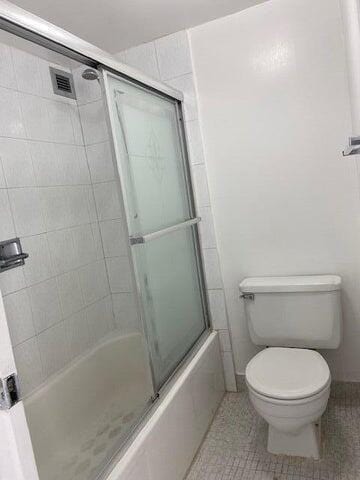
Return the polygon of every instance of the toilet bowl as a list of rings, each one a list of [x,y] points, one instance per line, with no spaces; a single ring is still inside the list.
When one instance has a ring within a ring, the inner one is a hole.
[[[331,377],[328,365],[322,356],[316,351],[305,349],[277,347],[272,347],[259,352],[248,364],[246,370],[246,378],[250,399],[255,409],[269,424],[268,451],[272,453],[307,457],[320,458],[321,445],[320,424],[320,419],[326,408],[330,392]]]

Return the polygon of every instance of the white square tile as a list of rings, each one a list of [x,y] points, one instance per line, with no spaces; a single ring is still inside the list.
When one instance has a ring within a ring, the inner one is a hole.
[[[23,271],[23,267],[17,267],[17,268],[5,271],[1,273],[0,278],[0,291],[3,296],[7,295],[14,292],[26,287],[25,279]]]
[[[61,167],[57,153],[56,145],[51,143],[37,142],[31,141],[29,145],[36,182],[37,186],[55,186],[60,183],[61,171]]]
[[[111,300],[111,296],[96,302],[89,306],[86,310],[87,321],[89,326],[90,336],[90,340],[93,345],[100,341],[113,330],[114,326],[112,305]]]
[[[82,354],[89,348],[90,344],[90,334],[88,322],[86,315],[85,310],[81,310],[81,311],[69,317],[65,322],[67,335],[67,339],[69,347],[69,354],[71,359],[72,359]]]
[[[198,113],[194,80],[193,75],[194,74],[190,73],[185,75],[180,76],[167,81],[167,83],[174,88],[182,92],[184,96],[183,108],[184,112],[184,117],[187,122],[198,118]]]
[[[27,289],[24,289],[6,296],[4,299],[4,306],[12,343],[15,346],[32,337],[35,335],[35,331],[34,327],[31,307]]]
[[[128,245],[128,239],[124,229],[123,219],[117,219],[113,220],[104,221],[100,222],[100,226],[103,245],[105,257],[125,256],[128,252],[127,243]]]
[[[210,206],[210,199],[208,187],[207,176],[206,169],[204,164],[201,164],[192,166],[192,176],[195,193],[196,204],[198,208],[206,206]]]
[[[44,330],[57,323],[62,319],[62,315],[57,284],[56,279],[51,279],[30,287],[29,292],[30,296],[35,328],[37,333],[39,333]]]
[[[125,56],[125,63],[130,66],[146,74],[153,78],[160,79],[160,74],[157,60],[156,55],[155,46],[154,42],[149,42],[129,49],[124,52]]]
[[[36,185],[34,171],[29,149],[27,142],[22,140],[8,139],[1,138],[0,141],[0,157],[2,162],[5,179],[8,187],[27,187]]]
[[[29,256],[26,260],[23,269],[27,286],[30,286],[48,279],[52,277],[54,273],[47,241],[46,234],[22,238],[23,251],[29,254]]]
[[[3,87],[15,89],[17,88],[16,80],[13,66],[13,62],[11,52],[11,48],[7,45],[3,43],[0,43],[0,86]]]
[[[14,226],[13,219],[11,212],[10,204],[7,189],[0,189],[0,235],[3,240],[15,237],[15,230]]]
[[[22,92],[28,93],[39,96],[44,95],[45,92],[43,88],[40,67],[40,62],[39,58],[25,51],[14,48],[12,50],[13,61],[18,90]]]
[[[65,318],[80,310],[84,307],[84,301],[80,284],[80,280],[78,271],[72,271],[57,277],[58,287],[63,316]]]
[[[15,362],[18,373],[22,396],[25,396],[29,394],[44,381],[44,377],[37,338],[36,336],[16,346],[14,349]]]
[[[41,201],[43,209],[44,219],[47,231],[51,231],[61,229],[76,224],[70,208],[72,208],[70,204],[72,199],[70,196],[70,187],[47,187],[41,189]],[[76,211],[76,206],[74,206],[74,207]]]
[[[217,250],[215,249],[205,249],[203,252],[204,264],[206,280],[207,288],[210,289],[222,289],[222,280]]]
[[[86,193],[87,198],[88,210],[90,221],[91,222],[98,222],[98,217],[95,200],[94,189],[92,185],[91,186],[85,187],[84,190]]]
[[[231,352],[222,352],[222,357],[224,369],[225,381],[226,391],[235,392],[237,391],[235,373],[233,360]]]
[[[69,216],[67,220],[66,219],[67,226],[74,226],[83,224],[88,223],[93,220],[90,217],[91,214],[90,209],[91,207],[89,203],[90,198],[89,193],[91,193],[91,186],[81,186],[77,186],[65,187],[66,210],[69,212]]]
[[[93,233],[92,226],[89,224],[87,224],[72,228],[71,232],[72,234],[72,240],[75,258],[74,259],[74,266],[80,266],[88,264],[96,260],[96,250]]]
[[[92,144],[106,141],[108,138],[108,133],[106,121],[104,105],[102,99],[79,107],[81,122],[83,128],[83,132],[85,145],[90,145]]]
[[[121,214],[120,204],[118,190],[118,186],[116,182],[109,182],[98,184],[93,186],[96,204],[99,220],[104,220],[120,218]]]
[[[48,120],[49,120],[51,141],[62,143],[66,143],[71,144],[75,143],[74,132],[71,115],[71,107],[66,103],[60,101],[47,100]]]
[[[8,191],[9,192],[10,203],[14,218],[16,232],[18,236],[22,236],[35,235],[46,231],[43,213],[43,206],[40,195],[40,190],[37,188],[15,188]]]
[[[83,131],[82,129],[80,117],[80,113],[77,105],[69,105],[69,109],[71,121],[73,129],[74,139],[74,143],[77,145],[84,145]]]
[[[20,107],[20,99],[18,93],[5,88],[0,88],[0,136],[18,138],[25,138],[25,132],[22,114]]]
[[[50,118],[48,109],[50,101],[46,99],[23,93],[19,95],[22,114],[27,138],[33,140],[52,141]]]
[[[89,165],[91,176],[92,182],[95,183],[109,181],[114,180],[115,176],[114,171],[114,165],[110,145],[108,141],[92,145],[86,147],[87,157]]]
[[[104,258],[104,254],[101,235],[100,231],[100,227],[98,222],[94,223],[91,224],[91,225],[93,236],[95,252],[95,258],[98,260]]]
[[[208,293],[210,310],[211,314],[213,328],[217,330],[222,329],[227,329],[228,327],[227,316],[226,312],[225,299],[223,290],[209,290]]]
[[[78,261],[75,251],[74,241],[73,237],[72,230],[58,230],[60,231],[49,232],[47,235],[49,248],[51,259],[54,269],[54,274],[59,275],[71,270],[78,265],[77,261]]]
[[[62,185],[71,185],[90,184],[90,176],[84,147],[78,146],[57,144],[57,149],[58,163],[60,167],[60,172],[61,174],[59,180]]]
[[[188,148],[191,165],[203,164],[205,161],[202,137],[198,120],[194,120],[186,123],[185,126],[188,142]]]
[[[220,330],[219,333],[219,339],[220,343],[221,351],[226,352],[230,352],[232,351],[230,338],[229,331],[227,330]]]
[[[45,377],[47,377],[61,370],[67,363],[70,357],[67,338],[65,322],[61,322],[44,331],[37,337],[38,339],[39,349]]]
[[[0,158],[0,189],[5,188],[6,186],[5,178],[4,173],[3,167],[2,164],[1,155]]]
[[[110,289],[112,293],[132,292],[133,288],[132,283],[132,278],[130,265],[128,257],[115,257],[113,258],[106,258],[106,265],[108,273],[110,285]]]
[[[192,72],[192,68],[189,44],[186,30],[184,30],[161,38],[155,41],[155,44],[160,72],[161,80],[168,80]]]
[[[216,248],[217,244],[216,243],[215,231],[213,221],[213,217],[212,212],[210,207],[202,207],[198,209],[198,213],[201,218],[201,221],[199,225],[201,244],[202,248],[206,249],[207,248]]]
[[[79,275],[81,287],[85,304],[88,305],[102,298],[110,293],[108,279],[104,261],[101,260],[94,263],[89,264],[79,269]]]
[[[122,334],[126,334],[138,331],[141,331],[140,320],[135,298],[133,293],[118,293],[116,294],[112,294],[113,308],[114,310],[115,324],[117,328]]]

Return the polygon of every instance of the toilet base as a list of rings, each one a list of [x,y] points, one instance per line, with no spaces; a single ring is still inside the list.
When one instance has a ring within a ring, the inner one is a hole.
[[[267,448],[270,453],[319,459],[320,458],[321,440],[320,418],[319,421],[305,426],[299,433],[295,435],[278,431],[273,427],[269,425],[268,440],[268,446]]]

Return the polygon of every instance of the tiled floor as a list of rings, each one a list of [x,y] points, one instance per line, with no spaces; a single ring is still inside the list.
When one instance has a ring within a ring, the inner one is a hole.
[[[266,449],[267,433],[266,423],[256,414],[250,403],[245,388],[239,393],[227,393],[225,398],[185,480],[302,480],[306,479],[329,480],[360,480],[360,383],[334,383],[327,410],[322,420],[323,444],[322,459],[318,461],[294,457],[276,456],[268,453]]]

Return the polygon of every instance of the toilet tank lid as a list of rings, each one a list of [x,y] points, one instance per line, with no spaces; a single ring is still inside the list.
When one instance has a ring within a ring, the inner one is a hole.
[[[333,291],[340,290],[341,286],[341,277],[337,275],[310,275],[306,276],[259,277],[246,278],[239,284],[240,291],[244,293],[257,293],[280,292],[312,292]]]

